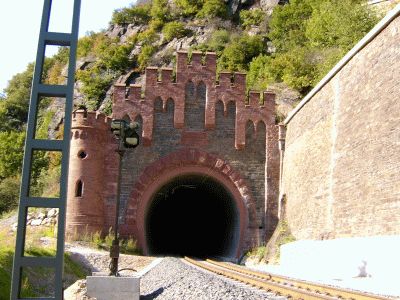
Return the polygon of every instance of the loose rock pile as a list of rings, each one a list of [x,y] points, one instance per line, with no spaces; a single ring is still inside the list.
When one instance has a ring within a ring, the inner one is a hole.
[[[57,224],[58,220],[58,209],[54,208],[43,211],[28,213],[27,218],[27,226],[53,226]],[[16,231],[18,223],[13,223],[12,226],[12,231]]]

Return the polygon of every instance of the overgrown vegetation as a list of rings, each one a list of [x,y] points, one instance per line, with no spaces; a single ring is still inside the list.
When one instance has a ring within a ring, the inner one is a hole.
[[[73,236],[69,236],[68,239],[76,241],[80,241],[88,245],[87,246],[107,251],[109,251],[113,241],[114,237],[114,233],[111,228],[110,229],[107,235],[101,234],[100,232],[90,233],[86,230],[85,232],[76,232]],[[140,255],[141,251],[139,248],[135,239],[131,237],[132,238],[120,238],[120,252],[123,254],[133,254]]]
[[[249,73],[258,73],[262,69],[264,75],[262,79],[253,81],[254,85],[265,86],[275,81],[282,81],[303,93],[308,91],[331,69],[333,65],[365,35],[375,24],[378,20],[377,16],[365,2],[360,0],[355,1],[349,0],[292,0],[289,4],[275,8],[270,20],[268,37],[276,49],[275,53],[271,54],[270,59],[261,59],[249,67]]]
[[[10,294],[12,266],[15,243],[15,233],[8,232],[6,228],[0,228],[0,300],[9,299]],[[23,272],[22,281],[22,289],[24,297],[38,297],[48,295],[51,286],[49,282],[54,274],[47,269],[37,268],[27,270]],[[25,256],[34,256],[38,257],[45,256],[50,257],[55,256],[55,243],[49,247],[43,247],[39,238],[45,237],[54,238],[54,226],[46,227],[28,228]],[[79,279],[85,278],[88,274],[80,265],[71,259],[70,255],[67,252],[64,256],[64,271],[65,285],[67,286]]]

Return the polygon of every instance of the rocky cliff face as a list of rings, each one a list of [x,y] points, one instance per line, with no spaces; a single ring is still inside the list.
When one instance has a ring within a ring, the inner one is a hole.
[[[265,34],[267,29],[265,24],[258,26],[254,26],[244,29],[235,21],[216,19],[210,22],[206,22],[188,18],[180,20],[185,24],[188,34],[180,38],[175,38],[166,43],[162,32],[159,37],[153,44],[157,49],[150,59],[149,66],[166,67],[174,67],[174,59],[176,51],[181,50],[189,50],[210,40],[213,33],[217,30],[225,29],[229,32],[235,32],[240,35],[247,33],[251,35]],[[113,84],[117,83],[122,84],[144,84],[144,74],[133,66],[120,76],[116,78],[108,89],[99,107],[99,111],[106,111],[110,106],[114,89]],[[262,9],[269,16],[272,12],[273,8],[281,2],[281,0],[224,0],[229,7],[230,13],[238,15],[243,8],[250,9]],[[127,43],[131,37],[147,31],[150,25],[137,25],[133,24],[121,25],[111,24],[108,29],[104,32],[104,35],[111,38],[117,38],[121,44]],[[271,88],[277,93],[278,115],[285,116],[292,107],[294,102],[301,96],[281,83]],[[96,61],[91,57],[86,57],[81,59],[77,63],[77,70],[83,70],[89,68]],[[77,81],[75,87],[75,103],[78,105],[84,102],[84,96],[82,92],[82,83]],[[143,46],[139,41],[132,50],[128,56],[132,59],[137,58],[142,51]],[[53,123],[60,124],[59,120]]]

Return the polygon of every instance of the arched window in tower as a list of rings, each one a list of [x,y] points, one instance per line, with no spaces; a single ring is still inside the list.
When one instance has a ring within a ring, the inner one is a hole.
[[[80,180],[78,180],[76,184],[75,195],[75,197],[82,197],[83,193],[83,182]]]

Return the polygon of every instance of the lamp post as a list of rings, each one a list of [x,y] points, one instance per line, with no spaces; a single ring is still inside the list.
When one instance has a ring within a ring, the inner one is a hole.
[[[119,227],[119,220],[120,198],[120,185],[122,173],[122,165],[123,157],[126,151],[126,148],[135,148],[139,143],[139,136],[135,131],[138,127],[138,123],[134,122],[130,123],[131,122],[121,119],[114,119],[111,123],[111,131],[115,136],[118,141],[118,148],[116,151],[119,156],[119,172],[117,180],[117,193],[115,217],[114,235],[114,239],[111,246],[110,251],[111,262],[110,265],[110,275],[118,276],[118,262],[120,249],[119,246],[119,239],[118,235]]]

